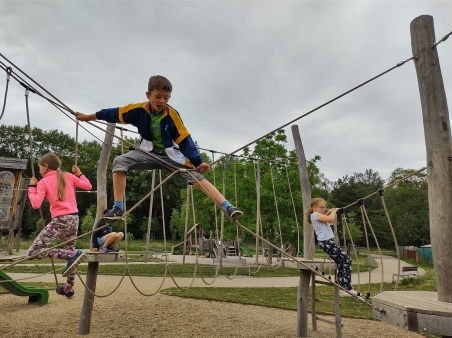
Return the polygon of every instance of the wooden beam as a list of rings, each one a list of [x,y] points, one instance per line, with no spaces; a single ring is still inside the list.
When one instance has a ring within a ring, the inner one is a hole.
[[[300,270],[300,277],[298,290],[297,297],[297,322],[296,337],[307,337],[308,321],[308,293],[309,285],[311,277],[311,270]]]
[[[430,221],[430,231],[436,283],[439,301],[452,303],[452,283],[450,283],[450,271],[452,271],[452,247],[450,243],[452,235],[452,147],[449,114],[443,80],[436,48],[432,48],[435,42],[433,17],[426,15],[422,15],[413,20],[410,24],[412,52],[416,58],[415,65],[419,88],[422,110],[427,157],[427,172]]]
[[[306,222],[304,215],[305,215],[309,206],[311,202],[311,193],[309,179],[308,174],[307,163],[302,144],[301,139],[297,125],[292,125],[291,129],[292,131],[295,146],[299,171],[303,204],[303,250],[305,259],[312,259],[314,255],[314,248],[315,242],[311,240],[314,235],[314,230],[312,226]]]

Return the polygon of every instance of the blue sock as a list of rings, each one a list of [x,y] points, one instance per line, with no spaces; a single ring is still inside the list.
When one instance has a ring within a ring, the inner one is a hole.
[[[227,211],[227,208],[231,205],[229,201],[227,200],[225,200],[221,205],[223,209]]]
[[[124,204],[123,201],[114,201],[114,206],[116,206],[122,210],[123,212],[124,208]]]

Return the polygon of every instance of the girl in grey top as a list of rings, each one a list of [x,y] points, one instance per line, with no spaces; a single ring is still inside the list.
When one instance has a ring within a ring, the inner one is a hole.
[[[340,296],[349,296],[349,293],[358,296],[360,295],[352,289],[351,280],[351,260],[347,255],[334,241],[334,234],[329,223],[334,221],[337,212],[340,208],[334,208],[325,213],[326,205],[326,201],[321,198],[313,198],[306,214],[306,221],[314,227],[319,246],[336,264],[337,268],[337,283],[344,289],[350,291],[348,293],[340,289]]]

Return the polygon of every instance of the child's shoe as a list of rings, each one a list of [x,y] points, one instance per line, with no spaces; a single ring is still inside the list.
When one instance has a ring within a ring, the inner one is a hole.
[[[227,212],[229,216],[232,220],[237,220],[243,217],[244,213],[241,211],[236,207],[231,204],[231,205],[228,206],[227,211]]]
[[[85,256],[85,253],[79,250],[72,256],[69,259],[66,267],[62,273],[62,276],[65,277],[75,272],[77,268],[77,267],[83,260]]]
[[[108,253],[110,250],[106,247],[102,247],[100,250],[100,252]]]
[[[107,246],[108,251],[111,252],[118,252],[121,251],[117,248],[111,246]]]
[[[115,206],[111,209],[107,210],[103,216],[101,217],[104,219],[108,219],[120,217],[123,215],[123,212],[119,207]]]
[[[62,286],[58,286],[55,290],[58,295],[60,295],[64,296],[68,299],[71,299],[75,297],[75,293],[74,289],[70,289],[72,290],[66,292],[64,289],[66,287]]]
[[[352,289],[351,290],[347,290],[349,291],[347,292],[343,290],[339,290],[339,293],[340,297],[350,297],[354,296],[358,297],[361,295],[358,292]]]

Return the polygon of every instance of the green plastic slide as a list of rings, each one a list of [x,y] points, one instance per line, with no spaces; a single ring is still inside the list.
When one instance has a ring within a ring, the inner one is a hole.
[[[255,254],[247,249],[246,248],[241,242],[239,242],[239,246],[242,251],[246,253],[249,257],[253,257],[253,254]]]
[[[27,287],[20,284],[12,280],[8,275],[1,271],[0,272],[0,285],[9,292],[15,295],[20,296],[28,296],[28,303],[38,303],[42,306],[47,304],[49,295],[47,289],[36,288],[31,286]]]

